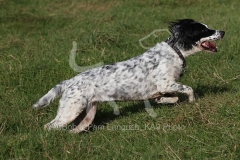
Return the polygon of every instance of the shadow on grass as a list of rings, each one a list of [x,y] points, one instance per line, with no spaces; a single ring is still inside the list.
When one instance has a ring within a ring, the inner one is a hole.
[[[120,115],[115,115],[111,106],[106,106],[110,108],[111,109],[105,110],[100,107],[98,109],[95,118],[92,124],[97,126],[100,125],[106,126],[109,122],[110,123],[116,119],[118,119],[124,117],[131,117],[133,114],[138,113],[144,112],[149,118],[153,118],[146,112],[145,107],[144,101],[136,101],[134,102],[119,102],[118,104],[119,106],[123,105],[125,107],[120,108]],[[171,107],[175,105],[176,104],[158,104],[153,100],[149,100],[149,101],[153,108],[166,107]],[[125,104],[128,103],[130,104]],[[91,129],[90,130],[91,132]]]
[[[198,85],[194,91],[197,98],[201,98],[205,97],[206,94],[217,94],[227,92],[233,89],[228,85],[218,86],[220,85]]]
[[[214,95],[217,94],[227,92],[232,90],[233,89],[229,86],[227,85],[222,86],[212,85],[198,85],[194,90],[193,88],[194,92],[195,98],[198,99],[205,97],[205,96],[211,94],[209,95],[214,94]],[[178,102],[180,103],[186,101],[187,101],[188,97],[186,95],[182,94],[177,94],[178,98],[179,96],[179,100]]]
[[[119,105],[123,104],[124,106],[124,107],[120,109],[120,115],[118,116],[113,114],[113,109],[106,109],[108,110],[100,109],[98,107],[98,110],[96,116],[94,120],[93,125],[101,125],[105,126],[112,121],[119,118],[124,117],[129,117],[136,113],[142,112],[146,112],[146,114],[148,114],[145,110],[145,105],[143,101],[137,101],[135,102],[130,103],[126,105],[123,103],[125,102],[120,102]],[[197,99],[205,97],[208,94],[217,94],[227,92],[231,90],[231,89],[232,88],[227,85],[222,86],[212,85],[199,85],[195,88],[194,92]],[[150,104],[154,106],[153,108],[160,107],[172,107],[176,105],[174,104],[157,104],[154,100],[150,100]],[[187,100],[187,96],[182,94],[177,94],[177,95],[179,98],[179,103],[186,102]]]

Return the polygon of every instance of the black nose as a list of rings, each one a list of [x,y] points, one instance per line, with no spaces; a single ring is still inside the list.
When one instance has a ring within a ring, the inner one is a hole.
[[[222,38],[224,37],[225,33],[224,31],[219,31],[220,34]]]

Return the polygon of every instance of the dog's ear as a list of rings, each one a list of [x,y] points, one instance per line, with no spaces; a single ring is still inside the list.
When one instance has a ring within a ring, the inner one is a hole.
[[[178,25],[176,25],[172,27],[171,30],[172,36],[177,39],[178,39],[179,35],[179,30],[180,26]]]
[[[185,41],[186,37],[187,39],[187,34],[190,32],[185,31],[187,27],[189,29],[187,26],[191,23],[195,22],[194,20],[190,19],[182,19],[180,20],[179,20],[171,22],[170,23],[168,27],[169,27],[169,31],[171,32],[170,42],[174,44],[181,38],[181,41]]]
[[[192,20],[193,19],[180,19],[182,20],[173,21],[169,23],[169,29],[170,31],[174,31],[180,27],[181,26],[185,26],[183,25],[188,24],[196,21]]]
[[[176,37],[177,38],[178,37],[178,33],[180,26],[177,22],[171,22],[169,26],[169,31],[171,32],[172,36]]]
[[[169,29],[169,30],[174,38],[179,38],[179,34],[182,33],[185,28],[187,28],[186,26],[190,24],[191,23],[195,22],[194,20],[190,19],[180,19],[182,20],[173,21],[175,22],[170,22]]]
[[[197,23],[194,20],[190,19],[181,19],[183,20],[174,21],[176,22],[171,22],[169,26],[169,29],[171,33],[170,42],[174,44],[176,43],[183,48],[187,50],[192,48],[192,38],[193,34],[192,33],[193,31],[191,26],[193,23]]]

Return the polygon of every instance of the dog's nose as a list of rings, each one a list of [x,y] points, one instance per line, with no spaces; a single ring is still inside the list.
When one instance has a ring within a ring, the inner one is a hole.
[[[225,33],[224,31],[219,31],[220,34],[222,38],[224,37]]]

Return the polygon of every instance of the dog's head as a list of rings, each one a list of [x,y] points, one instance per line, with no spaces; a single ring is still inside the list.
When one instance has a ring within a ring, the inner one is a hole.
[[[169,38],[169,42],[171,45],[176,47],[186,54],[186,56],[194,53],[199,51],[216,52],[217,52],[217,48],[215,44],[211,41],[222,39],[225,33],[224,31],[217,30],[213,30],[208,28],[207,25],[197,22],[191,19],[183,19],[175,22],[170,23],[169,29],[171,33],[171,37]]]

